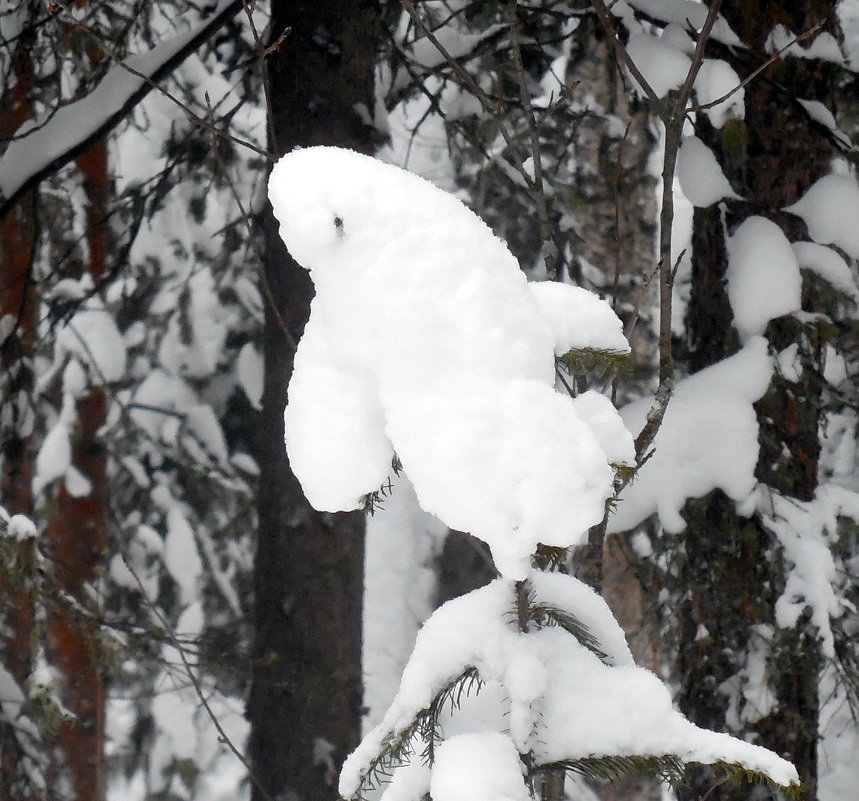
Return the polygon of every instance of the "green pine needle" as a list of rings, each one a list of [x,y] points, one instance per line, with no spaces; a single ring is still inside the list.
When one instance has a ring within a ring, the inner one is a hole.
[[[581,375],[594,372],[603,372],[609,370],[622,374],[631,372],[633,368],[632,356],[629,352],[592,348],[572,349],[555,360],[569,375]]]
[[[478,694],[483,684],[476,667],[468,667],[436,694],[427,708],[420,711],[413,722],[403,730],[390,733],[383,742],[383,749],[369,764],[362,778],[361,785],[350,801],[367,801],[367,793],[376,789],[390,779],[391,773],[396,768],[409,763],[414,756],[416,743],[422,743],[420,758],[426,764],[432,765],[434,758],[435,748],[442,739],[440,719],[446,707],[452,710],[459,709],[463,700],[473,692]]]

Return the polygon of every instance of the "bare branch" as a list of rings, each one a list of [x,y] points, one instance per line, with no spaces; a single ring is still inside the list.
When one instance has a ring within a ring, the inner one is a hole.
[[[819,22],[811,28],[796,37],[780,49],[733,88],[723,95],[705,104],[696,104],[689,108],[687,112],[697,112],[712,108],[724,102],[744,88],[775,62],[779,61],[782,55],[794,45],[807,40],[821,30],[823,23]]]
[[[619,62],[625,65],[644,91],[656,114],[664,121],[668,118],[668,110],[630,56],[626,48],[618,37],[615,19],[610,13],[603,0],[593,0],[594,9],[608,35],[609,40]]]
[[[511,28],[511,39],[515,69],[519,86],[521,101],[525,114],[530,136],[531,152],[534,173],[533,180],[533,187],[546,273],[550,279],[555,279],[557,272],[559,250],[553,236],[549,218],[543,179],[541,154],[538,125],[534,112],[527,83],[527,77],[522,58],[519,31],[520,25],[516,12],[517,0],[510,0]]]
[[[238,749],[224,729],[211,707],[186,655],[186,647],[182,645],[175,631],[163,612],[149,596],[142,581],[136,571],[123,554],[121,557],[125,566],[138,584],[144,604],[149,607],[164,630],[168,639],[179,655],[184,671],[192,685],[200,703],[217,731],[219,742],[225,744],[246,769],[249,776],[260,793],[266,801],[275,801],[256,775],[251,764]]]
[[[13,175],[4,182],[3,195],[0,199],[0,220],[8,213],[16,199],[25,192],[72,160],[118,124],[154,89],[162,90],[157,83],[173,71],[215,31],[241,7],[242,0],[222,0],[212,16],[191,33],[169,53],[164,45],[166,55],[148,75],[135,69],[105,47],[105,53],[116,63],[93,92],[75,103],[64,106],[61,113],[56,114],[50,124],[36,130],[35,125],[31,135],[12,142],[0,159],[0,174],[11,171]],[[138,78],[135,86],[128,87],[121,101],[112,112],[102,115],[99,107],[99,118],[86,121],[87,109],[92,108],[100,96],[95,94],[111,74],[117,76],[122,69]],[[72,109],[87,123],[75,126],[68,123],[65,116]],[[38,162],[29,157],[24,159],[18,145],[39,153],[44,157]],[[251,143],[238,141],[243,146],[248,146],[268,158],[268,154]],[[191,118],[200,125],[203,121],[190,111]],[[144,56],[150,57],[155,51],[151,51]]]

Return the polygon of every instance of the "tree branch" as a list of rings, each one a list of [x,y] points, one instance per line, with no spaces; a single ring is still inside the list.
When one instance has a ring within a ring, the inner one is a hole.
[[[0,219],[4,218],[20,195],[69,162],[112,129],[157,86],[157,82],[172,72],[216,30],[242,7],[242,0],[221,0],[212,15],[193,30],[168,41],[145,53],[135,55],[121,62],[108,52],[115,62],[95,89],[85,97],[60,109],[48,123],[37,129],[34,122],[32,134],[12,141],[0,160]]]

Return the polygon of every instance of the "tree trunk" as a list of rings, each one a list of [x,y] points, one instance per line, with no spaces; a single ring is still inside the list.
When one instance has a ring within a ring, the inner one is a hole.
[[[36,337],[36,297],[31,272],[35,251],[35,191],[30,190],[19,199],[0,223],[0,319],[5,326],[12,322],[11,330],[0,330],[0,503],[11,514],[32,514],[33,441],[32,434],[34,415],[32,406],[33,372],[32,358]],[[12,542],[10,537],[4,547],[14,549],[14,554],[5,553],[0,569],[0,665],[8,671],[22,689],[32,669],[35,628],[35,612],[30,585],[33,568],[33,543]],[[7,140],[30,115],[32,108],[31,87],[34,79],[29,36],[20,37],[9,67],[9,80],[0,97],[0,138]],[[0,801],[20,801],[34,797],[28,785],[24,759],[14,726],[0,720]],[[10,571],[14,567],[19,568],[17,577]]]
[[[58,488],[53,512],[46,529],[46,543],[56,568],[56,579],[62,589],[72,597],[86,602],[87,585],[96,580],[108,547],[107,518],[108,490],[106,450],[99,440],[99,430],[106,421],[109,399],[100,375],[90,375],[91,386],[76,401],[76,423],[71,462],[90,483],[90,493],[84,497],[74,497],[61,482]],[[105,797],[105,690],[100,667],[100,651],[97,624],[65,605],[54,604],[49,613],[47,627],[50,655],[62,678],[62,701],[75,717],[62,723],[55,734],[78,801],[99,801]],[[88,257],[87,269],[96,285],[105,271],[109,242],[109,233],[106,221],[111,188],[108,170],[107,142],[102,138],[77,158],[77,165],[83,176],[83,187],[87,199],[86,214]]]
[[[688,503],[684,513],[689,524],[682,545],[678,585],[688,589],[678,614],[680,707],[698,725],[724,730],[733,728],[795,763],[809,799],[816,799],[819,645],[805,620],[792,629],[778,629],[773,608],[785,584],[776,537],[757,520],[738,517],[731,500],[719,492]],[[724,216],[719,207],[694,210],[692,291],[688,313],[689,366],[695,372],[726,357],[739,348],[725,287],[726,250],[724,236],[750,215],[762,215],[777,223],[791,241],[806,238],[801,221],[779,210],[797,200],[810,184],[828,171],[833,146],[796,102],[794,98],[814,98],[831,106],[836,71],[822,62],[789,58],[774,64],[746,87],[745,120],[715,131],[701,113],[697,133],[721,159],[724,170],[744,202],[728,202]],[[775,352],[797,343],[803,370],[795,383],[775,374],[765,397],[757,404],[760,450],[756,476],[777,493],[803,501],[811,500],[817,486],[818,437],[820,385],[816,378],[820,355],[814,332],[790,316],[770,322],[766,334]],[[800,34],[822,18],[828,31],[835,32],[835,4],[831,2],[750,2],[726,2],[721,9],[730,24],[759,59],[768,33],[778,23]],[[768,682],[775,703],[758,719],[739,719],[729,700],[750,650],[768,650]],[[701,769],[694,777],[692,799],[712,788],[712,773]],[[716,797],[730,801],[747,801],[749,787],[723,786]],[[742,56],[733,65],[742,79],[756,66]],[[804,291],[803,308],[814,311],[809,293]]]
[[[309,506],[289,468],[283,440],[283,414],[296,343],[307,320],[312,287],[307,273],[289,257],[278,234],[278,227],[268,206],[259,221],[264,244],[263,293],[267,299],[265,333],[265,384],[258,456],[260,466],[259,529],[255,567],[256,623],[252,686],[248,707],[251,730],[249,749],[257,776],[272,798],[317,801],[337,798],[337,775],[341,761],[358,744],[362,714],[361,633],[364,522],[362,513],[319,514]],[[373,111],[373,71],[377,54],[379,7],[373,2],[281,2],[272,2],[271,37],[275,40],[289,27],[291,32],[269,59],[272,150],[281,154],[298,145],[334,144],[371,153],[378,135],[362,121],[361,110]],[[260,801],[262,796],[255,788],[253,799]]]

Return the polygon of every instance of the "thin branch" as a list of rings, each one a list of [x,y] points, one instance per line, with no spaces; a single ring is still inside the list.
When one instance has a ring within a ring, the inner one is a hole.
[[[273,797],[259,779],[250,763],[238,749],[226,732],[212,709],[185,653],[185,647],[180,642],[176,633],[164,614],[154,601],[150,598],[142,581],[136,571],[122,553],[121,557],[125,566],[138,584],[144,604],[149,607],[166,633],[169,640],[178,653],[184,670],[201,704],[218,733],[219,742],[225,744],[245,768],[249,776],[265,801],[274,801]]]
[[[108,47],[98,34],[91,28],[79,22],[74,22],[74,27],[81,29],[94,39],[102,51],[116,66],[143,81],[150,89],[154,89],[182,110],[193,123],[210,131],[221,138],[227,139],[258,154],[270,161],[274,161],[274,156],[266,150],[246,140],[241,139],[218,127],[208,119],[200,116],[187,105],[168,90],[160,85],[154,78],[134,68]]]
[[[659,118],[665,121],[669,115],[668,109],[641,72],[618,37],[615,19],[602,0],[593,0],[593,6],[607,34],[611,45],[619,62],[625,65],[641,87]]]
[[[122,68],[142,80],[141,85],[130,91],[116,109],[99,122],[94,122],[92,129],[81,131],[77,137],[70,136],[68,131],[54,131],[59,125],[62,115],[55,116],[53,126],[46,126],[36,133],[41,134],[40,145],[45,147],[45,161],[34,166],[15,180],[0,200],[0,220],[6,216],[19,196],[75,158],[95,141],[111,130],[122,120],[154,89],[164,92],[156,83],[173,71],[233,14],[241,8],[242,0],[234,0],[222,4],[218,11],[209,19],[183,44],[147,76],[131,68],[105,47],[106,54]],[[36,144],[33,140],[34,134],[11,145],[4,154],[0,164],[14,162],[13,146],[17,144],[31,148]],[[250,147],[270,159],[269,154],[250,143],[238,140],[238,144]],[[93,97],[91,93],[75,103],[81,103]],[[103,78],[94,91],[105,84]],[[56,136],[63,144],[58,148]],[[73,108],[75,104],[70,104],[63,109]],[[192,119],[199,120],[191,111]],[[52,150],[56,150],[56,155],[50,155]],[[73,25],[81,25],[74,20]]]
[[[550,224],[542,171],[542,164],[538,125],[532,104],[523,61],[519,35],[520,23],[516,14],[517,0],[509,0],[511,20],[511,39],[514,64],[520,92],[520,96],[530,134],[531,156],[534,172],[533,185],[538,221],[546,272],[548,277],[552,280],[556,279],[559,250],[553,236]]]
[[[271,84],[266,66],[266,58],[272,53],[277,51],[291,31],[290,27],[284,30],[272,44],[266,47],[254,23],[252,3],[256,0],[243,0],[244,9],[254,41],[255,46],[257,67],[261,78],[266,106],[266,114],[269,145],[273,148],[277,148],[274,122],[272,110],[273,106],[271,95]]]
[[[692,113],[710,109],[726,101],[736,93],[743,89],[770,66],[781,59],[782,55],[794,45],[803,42],[821,30],[823,26],[823,22],[819,22],[803,33],[798,35],[783,47],[777,51],[767,60],[752,72],[738,84],[726,93],[712,101],[705,104],[697,104],[690,107],[686,113]]]
[[[660,216],[659,266],[659,383],[653,407],[648,413],[646,424],[635,440],[636,460],[639,466],[661,426],[673,390],[674,374],[672,343],[672,305],[673,283],[672,237],[674,218],[673,186],[677,159],[688,103],[703,60],[707,41],[718,17],[721,0],[714,0],[708,11],[707,17],[701,29],[687,76],[679,92],[670,115],[663,117],[665,129],[665,140],[663,152],[662,193]]]
[[[532,186],[533,180],[524,167],[524,160],[517,144],[501,118],[501,114],[504,109],[503,103],[498,98],[493,98],[484,91],[470,74],[463,68],[438,39],[417,12],[410,0],[401,0],[401,4],[404,9],[420,28],[427,38],[439,52],[448,64],[461,79],[472,94],[476,97],[487,112],[496,120],[499,133],[507,145],[517,157],[512,163],[513,168],[519,173],[528,187]]]

